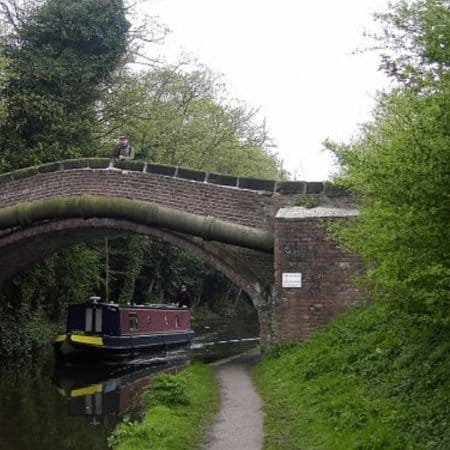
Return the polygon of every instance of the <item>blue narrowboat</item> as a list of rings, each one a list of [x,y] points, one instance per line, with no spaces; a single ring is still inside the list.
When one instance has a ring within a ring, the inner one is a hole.
[[[100,302],[98,297],[92,297],[89,302],[69,306],[66,333],[57,335],[54,341],[55,354],[58,360],[69,361],[112,361],[135,358],[143,354],[156,352],[179,346],[190,346],[194,337],[194,333],[190,327],[190,313],[188,309],[164,304],[125,305]]]

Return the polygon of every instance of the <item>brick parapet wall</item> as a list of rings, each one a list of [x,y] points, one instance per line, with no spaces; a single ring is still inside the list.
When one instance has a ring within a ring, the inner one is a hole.
[[[86,158],[84,159],[67,160],[21,169],[0,175],[0,184],[34,176],[38,174],[78,169],[109,170],[113,169],[159,175],[211,184],[219,185],[251,190],[264,191],[286,195],[293,195],[322,194],[334,196],[348,196],[348,193],[327,182],[283,181],[279,181],[255,178],[232,176],[189,169],[180,167],[149,163],[144,161],[97,158]]]
[[[344,220],[335,218],[300,218],[295,220],[277,218],[275,225],[275,251],[274,255],[275,285],[278,290],[278,297],[274,299],[272,309],[273,335],[271,340],[278,343],[305,339],[323,326],[348,305],[361,301],[361,294],[353,283],[353,278],[363,270],[362,263],[357,256],[344,252],[327,237],[327,224],[332,220]],[[302,273],[302,286],[298,288],[282,288],[282,273]]]
[[[239,224],[266,228],[271,226],[272,219],[265,210],[266,204],[270,204],[270,197],[258,191],[249,191],[206,184],[162,176],[139,173],[104,170],[72,170],[37,175],[33,177],[11,181],[0,186],[0,207],[8,206],[23,202],[88,194],[127,198],[153,202],[195,214],[212,216]]]
[[[307,197],[319,204],[341,206],[352,200],[348,194],[328,184],[319,182],[281,182],[214,174],[175,167],[152,164],[139,161],[125,161],[102,159],[81,159],[64,161],[23,169],[0,176],[0,208],[18,203],[51,198],[88,194],[121,197],[154,202],[196,214],[212,216],[244,225],[266,228],[272,228],[274,218],[279,208],[293,204]]]

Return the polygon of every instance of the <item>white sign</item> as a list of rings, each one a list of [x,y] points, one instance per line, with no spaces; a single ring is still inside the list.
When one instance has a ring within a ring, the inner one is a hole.
[[[300,273],[283,273],[282,276],[282,287],[285,288],[301,288],[302,286],[302,274]]]

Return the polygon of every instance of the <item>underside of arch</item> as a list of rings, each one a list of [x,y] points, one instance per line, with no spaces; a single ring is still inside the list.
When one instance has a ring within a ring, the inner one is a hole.
[[[256,307],[260,302],[262,292],[269,288],[264,280],[237,256],[225,246],[214,242],[209,242],[199,237],[191,236],[122,219],[100,218],[83,219],[77,218],[70,218],[37,224],[0,236],[0,285],[19,272],[43,259],[56,251],[68,246],[107,237],[113,238],[133,233],[159,238],[194,254],[205,262],[223,273],[240,288],[249,295]]]

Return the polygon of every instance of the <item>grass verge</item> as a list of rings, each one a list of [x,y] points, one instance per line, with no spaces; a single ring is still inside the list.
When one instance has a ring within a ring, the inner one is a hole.
[[[197,448],[206,437],[210,422],[218,407],[219,400],[218,389],[214,377],[212,368],[203,364],[195,363],[176,375],[163,374],[155,377],[144,395],[144,413],[141,419],[135,422],[125,419],[115,430],[108,440],[109,446],[115,450],[143,450],[147,449],[170,450],[191,450]]]
[[[450,371],[450,342],[448,330],[430,330],[380,304],[367,308],[357,308],[351,310],[305,343],[281,347],[271,353],[260,363],[255,372],[256,383],[265,403],[265,450],[350,450],[425,449],[442,450],[450,448],[450,384],[448,375]]]

